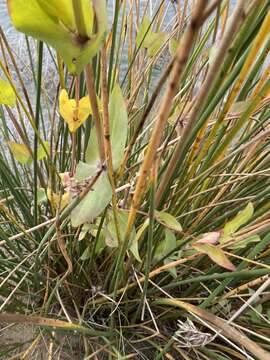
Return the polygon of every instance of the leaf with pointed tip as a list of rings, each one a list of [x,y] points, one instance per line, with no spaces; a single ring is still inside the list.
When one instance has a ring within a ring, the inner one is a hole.
[[[92,247],[88,246],[83,253],[80,258],[83,262],[84,261],[88,260],[91,256],[91,248]]]
[[[120,88],[119,84],[116,84],[113,90],[110,98],[109,107],[110,129],[110,134],[112,153],[113,170],[116,171],[119,167],[122,161],[124,154],[127,139],[128,129],[128,116],[125,102],[123,97],[121,88]]]
[[[107,206],[110,203],[112,195],[112,191],[110,183],[107,174],[107,172],[103,172],[100,176],[96,182],[93,187],[77,206],[75,207],[71,213],[71,222],[73,227],[77,227],[87,222],[92,222]]]
[[[48,153],[49,153],[50,145],[48,141],[44,141],[43,144],[43,146],[40,145],[37,152],[37,159],[38,161],[43,159],[47,157],[47,154]],[[44,146],[45,148],[44,150]],[[46,150],[45,152],[45,149],[46,149]],[[46,154],[46,151],[47,151],[47,152]]]
[[[115,222],[114,216],[112,211],[110,211],[109,214],[109,219],[106,230],[107,230],[106,243],[109,247],[118,247],[118,240],[116,231]],[[123,242],[126,231],[128,220],[128,213],[125,212],[121,210],[117,210],[117,216],[120,235],[121,240]],[[135,227],[133,227],[131,232],[129,245],[129,249],[137,261],[140,262],[142,261],[139,254],[138,243],[138,242],[136,238],[136,234]]]
[[[252,235],[244,239],[243,239],[239,241],[238,242],[236,238],[236,240],[233,244],[228,246],[231,249],[240,249],[245,248],[251,243],[256,242],[260,242],[261,239],[260,236],[256,235]]]
[[[0,78],[0,104],[7,105],[13,107],[15,106],[16,102],[16,95],[12,87],[9,82],[4,80]]]
[[[88,164],[81,161],[79,161],[79,162],[76,169],[75,179],[78,181],[83,181],[89,178],[95,174],[97,170],[96,166],[93,166]]]
[[[120,86],[116,84],[110,96],[109,109],[110,140],[111,142],[112,154],[113,170],[116,171],[119,167],[122,161],[124,154],[128,131],[128,117],[125,103]],[[98,166],[99,162],[99,155],[97,139],[96,130],[93,126],[91,133],[88,145],[86,152],[86,161],[89,165]]]
[[[163,211],[159,212],[160,211],[155,211],[155,216],[158,222],[159,222],[166,227],[177,232],[182,232],[182,227],[175,217],[168,213]]]
[[[32,159],[31,156],[31,154],[28,148],[25,144],[21,144],[11,141],[7,142],[7,143],[15,159],[22,164],[30,164]]]
[[[198,252],[203,253],[209,256],[212,260],[213,261],[220,266],[232,271],[236,269],[235,267],[230,261],[222,250],[222,249],[216,246],[209,244],[196,243],[192,245],[194,249],[196,249]]]
[[[46,192],[44,188],[38,188],[37,191],[37,200],[38,204],[40,204],[47,201],[47,197]]]
[[[176,247],[176,238],[172,231],[168,230],[170,229],[165,229],[165,239],[164,239],[160,242],[156,248],[154,256],[154,260],[157,261],[161,259],[173,251]]]
[[[137,33],[136,40],[136,47],[143,46],[144,42],[147,41],[147,35],[148,37],[150,33],[151,35],[151,31],[150,27],[151,23],[150,19],[146,16],[144,16]]]
[[[233,219],[226,223],[225,228],[224,226],[222,237],[221,235],[220,243],[223,244],[230,240],[231,240],[231,235],[235,233],[240,227],[248,222],[252,217],[254,212],[254,208],[252,203],[250,201],[245,208],[236,215]]]
[[[168,39],[169,35],[167,33],[163,32],[159,32],[157,33],[151,33],[147,38],[147,40],[144,45],[148,50],[148,56],[151,57],[155,57],[160,50],[164,45]]]
[[[85,14],[84,22],[87,28],[87,38],[81,39],[77,34],[77,30],[75,27],[75,21],[72,9],[72,0],[60,0],[56,2],[51,0],[8,0],[8,6],[9,12],[12,22],[16,29],[35,38],[45,42],[57,50],[62,57],[68,68],[72,74],[79,74],[96,54],[98,52],[106,33],[107,27],[106,0],[92,0],[92,2],[86,0],[82,0],[83,14]],[[92,32],[94,20],[94,15],[97,22],[98,33]]]

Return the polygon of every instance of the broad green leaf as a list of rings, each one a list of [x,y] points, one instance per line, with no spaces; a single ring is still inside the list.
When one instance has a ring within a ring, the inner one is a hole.
[[[91,166],[97,168],[100,163],[100,159],[98,141],[97,139],[96,126],[92,127],[91,132],[86,151],[85,156],[86,163]]]
[[[135,241],[138,243],[143,234],[149,225],[149,218],[147,218],[142,225],[141,225],[136,234],[136,236],[134,240]]]
[[[91,109],[89,97],[87,95],[79,100],[78,107],[75,99],[69,99],[67,91],[64,89],[60,91],[59,104],[60,113],[63,118],[68,125],[70,133],[73,133],[85,122],[91,113]]]
[[[180,224],[176,219],[175,217],[168,213],[163,211],[159,212],[160,211],[156,211],[155,214],[155,216],[158,222],[159,222],[163,225],[171,229],[172,230],[179,232],[182,232],[182,228]]]
[[[83,39],[78,36],[72,9],[72,0],[60,0],[56,2],[51,0],[8,0],[8,6],[9,12],[13,25],[20,31],[44,42],[56,49],[62,57],[68,68],[72,74],[79,74],[99,50],[105,35],[107,28],[106,0],[82,0],[83,13],[85,14],[84,22],[87,28],[87,38]],[[92,32],[94,15],[96,17],[98,33]]]
[[[103,251],[106,246],[105,239],[105,231],[103,230],[101,230],[96,246],[95,250],[95,254],[99,254]]]
[[[109,106],[110,128],[110,135],[112,151],[113,170],[116,171],[119,167],[122,161],[126,144],[128,131],[128,118],[126,106],[122,93],[120,86],[116,84],[112,92],[110,99]]]
[[[89,178],[95,174],[98,167],[90,165],[81,161],[79,161],[79,162],[76,169],[75,179],[78,181],[83,181]]]
[[[136,40],[136,45],[137,47],[142,46],[147,40],[147,35],[148,37],[150,33],[151,35],[151,31],[150,27],[151,23],[150,19],[146,16],[144,16],[137,33]]]
[[[106,231],[106,241],[105,239],[106,244],[110,247],[118,247],[118,242],[115,224],[114,216],[112,211],[110,211],[109,214],[109,220],[107,224]],[[117,216],[119,229],[121,239],[123,242],[125,236],[128,219],[128,213],[124,211],[120,210],[117,212]],[[136,236],[135,226],[134,228],[133,226],[132,231],[130,237],[130,242],[129,249],[137,261],[140,262],[142,261],[139,254],[138,243]]]
[[[231,221],[227,222],[223,230],[223,233],[221,238],[220,241],[221,244],[225,243],[231,239],[231,235],[233,235],[240,227],[248,222],[252,217],[254,212],[254,208],[252,203],[250,201],[247,206],[234,217]]]
[[[37,191],[37,198],[38,204],[40,204],[47,201],[47,199],[46,190],[43,188],[38,188]]]
[[[106,207],[110,203],[112,195],[112,191],[110,183],[106,172],[103,172],[98,179],[92,188],[81,202],[75,207],[71,213],[71,222],[73,227],[77,227],[87,222],[92,222]]]
[[[163,46],[168,39],[168,34],[163,32],[158,32],[160,33],[154,33],[150,34],[147,38],[147,40],[144,45],[148,50],[148,55],[149,57],[153,57],[156,56],[159,51]]]
[[[7,143],[15,159],[22,164],[27,164],[31,163],[32,157],[31,159],[31,154],[28,148],[25,144],[21,144],[11,141],[7,142]]]
[[[171,40],[170,38],[169,45],[169,49],[171,56],[174,56],[177,50],[179,43],[176,39],[172,38]]]
[[[234,265],[230,261],[222,250],[222,249],[216,246],[209,244],[196,243],[192,245],[198,252],[203,253],[209,256],[212,260],[213,261],[220,266],[232,271],[236,269]]]
[[[14,91],[12,87],[9,82],[4,80],[0,78],[0,104],[7,105],[12,107],[15,106],[16,102],[16,96]]]
[[[174,267],[167,270],[174,278],[177,278],[177,272],[176,267]],[[169,257],[165,259],[164,260],[164,265],[168,264],[174,261],[175,260]]]
[[[73,14],[72,2],[64,0],[37,0],[37,2],[40,7],[46,14],[48,16],[55,22],[60,22],[60,21],[69,29],[71,29],[76,30],[75,21]]]
[[[237,241],[237,237],[236,240],[233,244],[228,246],[229,248],[234,249],[238,249],[245,248],[251,243],[256,242],[260,242],[261,239],[260,236],[256,235],[252,235],[243,240]]]
[[[84,261],[88,260],[91,256],[91,248],[89,245],[85,250],[80,258],[83,262]]]
[[[108,239],[108,244],[106,240],[106,242],[108,246],[113,247],[118,247],[118,242],[115,224],[115,221],[113,211],[109,211],[108,214],[108,221],[106,230],[108,231],[108,236],[109,234],[110,239]],[[129,215],[127,212],[120,210],[117,211],[117,216],[120,235],[121,240],[123,241],[125,234],[127,225],[128,215]],[[136,233],[134,228],[132,230],[131,239],[132,241],[135,237]]]
[[[37,160],[41,160],[45,158],[49,152],[50,148],[50,145],[48,141],[44,141],[43,143],[44,147],[40,145],[37,152]],[[46,148],[47,152],[47,154],[45,150]],[[45,149],[44,148],[45,147]]]
[[[157,261],[161,259],[173,251],[176,247],[176,238],[172,231],[168,230],[170,229],[165,229],[165,239],[164,239],[160,242],[156,248],[154,256],[154,260]]]
[[[137,261],[141,263],[142,261],[141,256],[140,258],[138,243],[137,241],[133,240],[130,246],[130,248],[129,248],[134,257]]]
[[[79,235],[79,239],[77,240],[81,241],[85,238],[86,234],[92,229],[93,225],[94,224],[85,223],[82,227]]]
[[[123,158],[127,138],[128,128],[128,117],[125,103],[120,86],[116,84],[110,96],[109,109],[110,136],[112,150],[113,168],[115,172],[119,167]],[[87,149],[85,158],[87,163],[92,166],[98,166],[100,160],[97,139],[96,130],[94,126],[91,131],[90,137]]]

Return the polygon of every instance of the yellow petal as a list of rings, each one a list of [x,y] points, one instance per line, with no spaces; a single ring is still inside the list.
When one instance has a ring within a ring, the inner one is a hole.
[[[61,115],[68,125],[70,132],[75,132],[87,119],[91,112],[91,108],[90,103],[88,96],[83,97],[79,102],[78,108],[75,99],[68,99],[68,95],[66,90],[62,90],[60,94],[59,102],[60,112]]]
[[[47,196],[54,210],[57,210],[59,205],[60,197],[58,194],[52,192],[52,191],[49,187],[47,190]],[[69,204],[71,200],[71,196],[69,192],[66,192],[62,195],[61,199],[61,203],[60,210],[62,210]]]

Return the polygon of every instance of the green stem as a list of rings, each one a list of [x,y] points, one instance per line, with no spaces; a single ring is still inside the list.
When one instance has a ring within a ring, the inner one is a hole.
[[[38,45],[38,64],[37,85],[36,107],[35,120],[35,125],[38,132],[39,129],[39,124],[40,108],[41,90],[42,72],[43,50],[43,42],[39,42]],[[36,226],[38,222],[38,196],[37,192],[38,188],[38,138],[37,134],[35,134],[34,143],[34,222]]]
[[[76,25],[77,29],[78,32],[81,37],[86,38],[87,36],[87,32],[85,23],[84,18],[81,0],[72,0],[72,3],[75,20]]]

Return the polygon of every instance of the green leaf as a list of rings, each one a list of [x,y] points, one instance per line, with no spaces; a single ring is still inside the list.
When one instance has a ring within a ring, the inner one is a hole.
[[[106,239],[105,241],[108,247],[118,247],[118,242],[116,230],[115,225],[115,221],[114,216],[112,211],[108,211],[108,221],[106,229]],[[117,216],[120,235],[122,241],[124,240],[124,236],[125,236],[128,219],[128,213],[124,211],[120,210],[117,211]],[[142,261],[139,254],[138,244],[137,237],[135,229],[133,226],[132,231],[130,237],[129,249],[137,261],[140,262]]]
[[[120,86],[116,84],[113,90],[110,98],[109,107],[110,129],[110,135],[112,151],[113,170],[116,171],[119,167],[122,161],[124,154],[125,147],[127,139],[128,129],[128,117],[125,103]]]
[[[166,212],[161,211],[163,212],[156,211],[155,214],[155,216],[158,222],[159,222],[166,227],[177,232],[182,232],[182,228],[180,224],[176,219],[175,217],[170,214]]]
[[[169,51],[172,57],[173,56],[174,56],[177,50],[179,43],[176,39],[172,38],[171,40],[170,38],[169,45]]]
[[[167,270],[173,277],[173,278],[177,278],[177,272],[176,267],[172,267],[174,268],[171,268]],[[164,265],[165,265],[170,263],[175,260],[169,257],[164,260]]]
[[[105,35],[107,28],[106,0],[92,0],[92,4],[87,0],[82,0],[83,10],[85,17],[84,21],[87,26],[87,39],[82,39],[77,36],[77,30],[75,27],[75,21],[72,9],[72,0],[61,0],[56,2],[51,0],[47,1],[43,0],[8,0],[9,13],[13,24],[19,31],[45,42],[57,50],[62,57],[68,68],[72,74],[79,74],[99,50]],[[92,33],[94,14],[97,22],[98,33]]]
[[[192,245],[198,252],[203,253],[209,256],[212,260],[213,261],[220,266],[232,271],[236,269],[235,267],[230,261],[222,250],[222,249],[216,246],[209,244],[196,243]]]
[[[151,30],[150,28],[151,22],[149,18],[145,16],[144,16],[137,33],[136,40],[136,45],[137,47],[142,46],[147,40],[147,35],[148,37],[150,33],[151,35]]]
[[[168,39],[169,35],[168,34],[163,32],[158,32],[160,33],[153,33],[148,36],[146,41],[145,46],[148,50],[148,56],[151,57],[155,57],[160,50],[164,45]]]
[[[256,242],[260,242],[261,240],[260,236],[256,235],[252,235],[244,239],[243,239],[239,241],[238,242],[236,238],[236,240],[233,244],[228,246],[231,249],[238,249],[245,248],[251,243]]]
[[[47,201],[47,199],[46,190],[43,188],[38,188],[37,191],[37,200],[38,204],[40,204]]]
[[[79,161],[79,162],[76,169],[75,179],[78,181],[83,181],[89,178],[95,174],[98,167],[90,165],[81,161]]]
[[[95,125],[93,128],[92,126],[90,137],[88,143],[88,144],[85,155],[85,159],[87,164],[90,165],[95,168],[98,168],[100,162],[99,149],[97,138],[97,135]]]
[[[43,143],[44,147],[40,145],[37,152],[37,159],[38,161],[44,159],[47,155],[48,152],[49,154],[50,146],[50,145],[48,141],[44,141]],[[46,148],[47,152],[47,154],[45,150]],[[45,147],[45,149],[44,148]]]
[[[84,239],[88,232],[92,229],[93,225],[94,224],[85,223],[82,227],[79,235],[79,239],[77,240],[82,241]]]
[[[240,227],[248,222],[252,217],[254,212],[254,208],[252,203],[251,202],[230,221],[225,225],[222,236],[219,243],[223,244],[230,240],[231,240],[231,235],[233,235]]]
[[[71,213],[71,222],[73,227],[77,227],[87,222],[92,222],[106,207],[110,203],[112,195],[112,191],[110,183],[106,172],[103,172],[100,176],[97,181],[92,188],[85,197],[79,204],[79,205],[75,207]]]
[[[12,87],[9,82],[4,80],[0,78],[0,104],[7,105],[12,107],[15,106],[16,102],[16,95]]]
[[[83,262],[84,261],[88,260],[91,256],[91,248],[89,245],[85,250],[80,258]]]
[[[120,86],[116,84],[110,96],[109,109],[110,137],[111,144],[112,150],[113,170],[116,171],[119,167],[123,158],[127,138],[128,130],[128,117],[125,103]],[[86,156],[85,158],[88,165],[94,166],[98,166],[100,160],[98,147],[96,130],[94,126],[91,131],[89,142],[86,151]]]
[[[21,144],[11,141],[7,142],[7,143],[15,159],[22,164],[30,164],[32,160],[30,152],[28,148],[25,144]]]
[[[157,261],[161,259],[173,251],[176,247],[176,238],[172,231],[168,230],[170,229],[165,229],[165,239],[160,242],[156,248],[154,258],[155,261]]]

